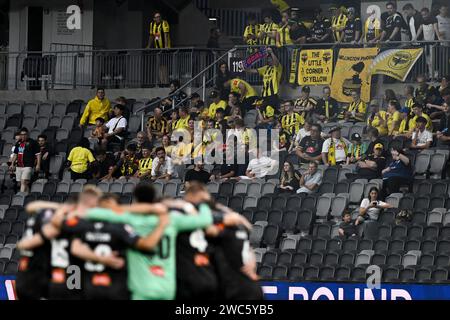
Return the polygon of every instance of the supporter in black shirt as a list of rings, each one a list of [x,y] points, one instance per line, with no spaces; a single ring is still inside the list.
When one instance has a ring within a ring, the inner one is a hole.
[[[344,238],[347,238],[358,235],[357,230],[354,221],[352,221],[350,212],[344,212],[343,216],[342,217],[343,220],[339,226],[339,230],[338,231],[340,236]]]
[[[386,159],[383,155],[383,146],[380,142],[374,145],[373,152],[368,156],[364,159],[356,163],[357,168],[356,170],[356,174],[350,173],[346,175],[347,179],[351,181],[358,179],[365,179],[369,180],[374,179],[381,179],[382,175],[381,172],[386,166]]]
[[[423,75],[419,75],[416,80],[418,86],[414,92],[415,100],[416,101],[421,104],[425,107],[428,103],[433,104],[439,104],[440,96],[439,91],[433,86],[429,85]],[[433,112],[438,111],[435,109],[430,110],[424,110],[427,114],[431,114]]]
[[[193,169],[188,170],[185,175],[185,182],[196,181],[206,184],[209,182],[211,174],[208,172],[204,170],[204,164],[202,163],[197,163],[199,164],[195,164]]]
[[[311,36],[307,38],[308,43],[309,42],[318,43],[328,43],[332,42],[331,21],[327,18],[322,16],[321,8],[316,11],[316,15],[313,26],[311,30]]]
[[[406,22],[408,27],[410,38],[410,39],[423,40],[423,36],[417,37],[417,34],[419,29],[422,24],[423,20],[422,16],[419,11],[416,10],[411,3],[407,3],[403,8],[406,18]]]
[[[358,43],[361,37],[362,25],[361,21],[359,17],[355,17],[355,8],[351,7],[347,9],[348,15],[348,19],[344,28],[342,41],[346,43]]]
[[[172,80],[170,83],[170,90],[169,95],[172,97],[170,98],[175,100],[175,105],[178,106],[184,106],[188,104],[187,94],[183,91],[178,91],[178,90],[181,86],[179,81],[177,80]],[[167,110],[163,106],[163,112]],[[173,106],[170,103],[169,107]]]
[[[309,36],[309,32],[305,25],[301,22],[297,22],[299,23],[294,23],[291,25],[290,32],[290,37],[293,43],[296,44],[301,44],[305,43],[308,36]]]
[[[313,124],[311,127],[311,135],[305,137],[301,140],[300,145],[296,150],[296,153],[299,158],[301,163],[308,163],[312,161],[320,161],[322,153],[322,148],[324,141],[321,137],[321,126],[317,124]]]
[[[436,134],[437,142],[437,147],[441,147],[448,148],[450,145],[450,97],[449,95],[446,99],[445,103],[443,105],[443,109],[444,115],[440,118],[440,122],[439,129]]]
[[[368,156],[372,154],[375,146],[377,144],[382,144],[382,142],[379,138],[379,134],[378,129],[374,128],[375,127],[371,127],[367,129],[367,134],[370,141],[370,142],[367,148],[366,153],[365,155]],[[386,156],[386,153],[383,153],[384,156]]]
[[[379,42],[397,41],[401,41],[401,29],[406,27],[406,23],[400,13],[396,12],[396,5],[392,2],[388,2],[386,5],[387,12],[384,12],[381,16],[381,25],[382,33]]]
[[[115,166],[115,161],[111,154],[107,153],[102,150],[100,150],[96,152],[96,161],[94,164],[92,168],[93,176],[94,178],[99,180],[109,174],[111,168]]]
[[[48,143],[47,139],[47,135],[42,134],[38,136],[38,140],[37,141],[40,147],[41,159],[41,173],[43,173],[43,178],[48,178],[49,174],[50,161],[50,157],[54,154],[53,149]]]
[[[317,100],[317,104],[314,110],[313,119],[315,122],[319,122],[324,123],[331,122],[335,120],[339,112],[339,108],[338,103],[334,98],[331,98],[331,90],[329,86],[325,86],[323,89],[323,96],[321,99]]]

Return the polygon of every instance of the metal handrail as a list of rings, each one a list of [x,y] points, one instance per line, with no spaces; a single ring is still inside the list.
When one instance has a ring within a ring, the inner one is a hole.
[[[149,104],[145,106],[140,108],[134,112],[134,116],[135,115],[140,112],[142,112],[141,119],[141,130],[145,129],[144,128],[144,112],[141,111],[143,111],[148,108],[149,108],[154,105],[157,104],[166,99],[174,96],[180,92],[194,81],[204,74],[204,73],[208,71],[224,58],[224,57],[228,55],[236,50],[236,48],[232,48],[218,58],[200,72],[195,76],[179,88],[172,93]],[[167,110],[162,113],[167,113],[172,111],[175,107],[175,100],[173,100],[172,109]]]
[[[44,51],[29,51],[25,50],[21,51],[1,51],[2,54],[19,54],[23,53],[32,54],[52,54],[56,53],[60,54],[65,53],[97,53],[106,52],[104,53],[111,52],[138,52],[161,51],[181,51],[179,50],[187,51],[191,50],[200,51],[215,51],[210,48],[200,47],[179,47],[175,48],[143,48],[121,49],[98,49],[86,50],[88,49],[78,50]]]

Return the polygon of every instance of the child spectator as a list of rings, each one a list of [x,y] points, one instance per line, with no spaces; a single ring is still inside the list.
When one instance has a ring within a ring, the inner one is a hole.
[[[349,212],[344,212],[342,218],[343,221],[341,223],[338,230],[340,236],[344,238],[354,237],[357,236],[357,229],[355,225],[355,223],[351,218],[351,213]]]
[[[105,127],[105,121],[103,118],[99,117],[96,120],[95,127],[91,134],[91,137],[99,139],[103,139],[104,136],[106,132]]]

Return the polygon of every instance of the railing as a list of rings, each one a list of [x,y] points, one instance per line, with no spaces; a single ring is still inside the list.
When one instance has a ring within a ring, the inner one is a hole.
[[[202,91],[202,97],[204,101],[206,97],[206,87],[212,85],[217,76],[217,66],[225,57],[229,57],[236,49],[232,49],[215,58],[215,60],[206,67],[200,72],[187,82],[175,91],[165,97],[156,100],[134,111],[134,114],[141,114],[141,130],[144,130],[144,121],[146,110],[152,110],[164,100],[168,98],[171,98],[183,91],[183,90],[189,86],[193,87],[196,82],[201,79],[202,83],[201,87],[195,90],[194,92]],[[163,112],[165,113],[169,112],[185,102],[189,97],[185,98],[176,104],[174,99],[172,99],[172,109],[166,110]]]
[[[171,80],[176,79],[183,83],[187,82],[213,62],[222,51],[197,48],[178,48],[174,49],[137,49],[115,50],[83,50],[48,52],[0,52],[0,89],[17,89],[38,90],[88,88],[101,86],[108,88],[142,88],[158,86],[167,86]],[[200,86],[199,81],[192,85]],[[215,70],[210,70],[212,77]]]
[[[108,88],[146,88],[158,86],[165,86],[173,79],[178,79],[182,85],[188,83],[192,87],[200,87],[205,88],[207,84],[211,85],[217,71],[217,64],[220,56],[226,57],[225,50],[216,50],[197,48],[175,48],[173,49],[136,49],[114,50],[87,50],[44,52],[0,52],[0,89],[15,89],[40,90],[90,88],[100,86]],[[390,48],[416,48],[421,46],[426,49],[409,74],[409,79],[413,79],[419,74],[424,74],[433,79],[450,73],[450,41],[447,46],[437,42],[423,42],[413,45],[409,42],[390,42],[389,45],[380,43],[380,51]],[[334,52],[334,64],[337,59],[339,49],[350,45],[331,43],[329,44],[307,44],[295,46],[276,48],[275,52],[284,68],[284,81],[287,82],[290,65],[290,52],[295,48],[299,49],[320,48],[332,48]],[[235,51],[227,57],[244,58],[249,54],[249,46],[237,46]],[[252,85],[261,85],[261,78],[257,75],[247,74],[243,77]],[[205,81],[200,77],[195,76],[200,74],[205,75]],[[261,66],[264,61],[258,62]]]

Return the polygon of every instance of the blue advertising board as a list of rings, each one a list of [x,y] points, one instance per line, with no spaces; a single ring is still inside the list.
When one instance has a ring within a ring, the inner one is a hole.
[[[266,299],[271,300],[450,300],[450,285],[412,284],[381,284],[379,289],[371,289],[364,283],[344,283],[322,282],[262,282],[262,285]]]
[[[322,282],[262,282],[261,284],[265,294],[265,298],[269,300],[450,300],[450,285],[428,284],[381,284],[379,289],[369,289],[365,283],[344,283]],[[16,298],[14,287],[15,276],[0,276],[0,300],[15,300]]]
[[[16,298],[14,286],[15,277],[13,276],[0,276],[0,300],[16,300]]]

